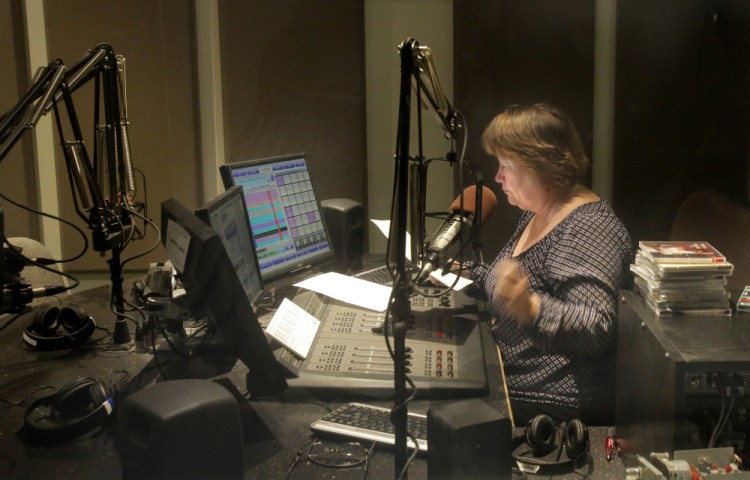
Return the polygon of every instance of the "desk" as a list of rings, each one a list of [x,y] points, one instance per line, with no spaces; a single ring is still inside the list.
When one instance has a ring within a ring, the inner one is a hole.
[[[154,358],[150,353],[135,351],[123,352],[109,351],[97,345],[55,352],[34,352],[21,341],[21,333],[31,320],[28,314],[0,333],[0,396],[7,400],[19,402],[51,392],[37,392],[41,386],[59,387],[81,376],[103,379],[121,370],[138,379],[137,389],[156,381],[156,369],[146,367]],[[0,479],[78,479],[99,478],[118,479],[122,477],[120,459],[115,445],[116,434],[114,426],[99,434],[66,445],[47,447],[32,447],[25,444],[15,435],[22,422],[25,408],[2,402],[0,406]],[[263,422],[253,433],[254,438],[244,446],[245,479],[284,478],[297,449],[311,440],[310,423],[326,412],[324,406],[310,401],[289,402],[253,402],[252,407]],[[587,463],[576,472],[554,477],[562,479],[571,478],[621,479],[625,477],[623,464],[617,459],[609,463],[602,457],[606,428],[591,428],[590,432],[592,441],[591,453]],[[108,308],[109,287],[105,286],[72,295],[65,301],[84,307],[98,325],[112,330],[115,318]],[[505,409],[495,348],[490,335],[484,335],[491,392],[486,400]],[[384,447],[379,447],[369,463],[368,479],[394,478],[394,455]],[[331,478],[332,471],[323,467],[298,467],[293,478]],[[422,479],[427,477],[427,457],[418,457],[409,470],[409,478]],[[239,363],[227,376],[240,390],[244,392],[245,366]],[[410,404],[409,411],[424,413],[432,406],[450,400],[417,400]],[[363,472],[356,467],[350,471],[336,470],[336,479],[361,478]],[[102,337],[98,330],[91,339]]]
[[[719,439],[719,446],[745,445],[750,432],[744,413],[750,404],[747,386],[750,376],[750,314],[746,312],[735,313],[731,316],[690,316],[658,317],[639,295],[631,291],[622,292],[618,330],[617,413],[617,434],[628,457],[635,453],[648,459],[651,452],[666,452],[672,455],[674,451],[706,448],[712,426],[706,419],[718,418],[728,404],[727,412],[731,412],[731,420],[723,430],[733,434],[723,445],[723,439]],[[734,384],[741,388],[730,388]]]

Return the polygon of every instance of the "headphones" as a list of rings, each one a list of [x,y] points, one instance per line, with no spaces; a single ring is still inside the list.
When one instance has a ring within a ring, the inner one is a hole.
[[[513,438],[513,457],[521,471],[531,473],[554,474],[559,471],[576,469],[584,464],[590,447],[589,435],[587,427],[582,421],[576,419],[557,425],[549,415],[542,414],[535,417],[527,424],[524,435]],[[525,443],[529,448],[527,451],[516,453],[519,447]],[[557,450],[556,458],[548,460],[543,458]],[[560,458],[563,449],[567,458]]]
[[[90,378],[80,378],[60,388],[55,394],[38,399],[31,403],[24,414],[24,423],[17,433],[26,442],[33,445],[49,445],[67,442],[105,425],[114,407],[113,390],[101,381]]]
[[[92,335],[96,326],[92,317],[87,314],[81,307],[74,305],[59,306],[40,306],[34,313],[32,323],[24,330],[22,337],[25,343],[38,350],[57,350],[76,347],[81,345]]]

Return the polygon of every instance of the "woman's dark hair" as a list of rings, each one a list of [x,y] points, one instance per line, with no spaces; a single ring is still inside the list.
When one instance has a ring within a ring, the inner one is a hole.
[[[482,141],[485,151],[490,154],[496,156],[511,154],[522,164],[537,174],[543,183],[551,187],[570,188],[579,182],[585,173],[590,163],[585,153],[579,136],[573,124],[564,112],[548,104],[539,103],[526,106],[512,105],[493,119],[483,132]]]

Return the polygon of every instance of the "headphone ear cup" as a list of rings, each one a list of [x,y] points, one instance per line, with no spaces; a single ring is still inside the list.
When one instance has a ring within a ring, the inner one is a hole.
[[[97,382],[90,378],[79,378],[63,386],[57,393],[52,404],[52,409],[64,419],[73,419],[88,411],[88,407],[91,402],[91,387]]]
[[[552,418],[547,415],[536,415],[528,424],[525,431],[526,442],[536,455],[545,455],[554,449],[557,431],[557,428]]]
[[[89,387],[89,392],[91,399],[93,405],[98,408],[102,404],[109,399],[112,395],[110,388],[109,389],[103,381],[97,381]]]
[[[60,309],[59,318],[59,322],[68,333],[74,333],[84,327],[89,320],[88,314],[80,307],[75,305],[66,305]]]
[[[575,419],[568,422],[565,432],[564,446],[567,457],[572,460],[576,460],[587,453],[589,449],[589,435],[588,430],[585,424],[579,420]]]
[[[61,311],[59,307],[53,305],[51,306],[43,306],[38,308],[34,314],[32,321],[32,327],[35,332],[43,336],[53,336],[58,328]]]
[[[82,328],[89,320],[89,316],[82,308],[77,305],[66,305],[60,309],[60,323],[67,332],[70,333],[76,332]]]

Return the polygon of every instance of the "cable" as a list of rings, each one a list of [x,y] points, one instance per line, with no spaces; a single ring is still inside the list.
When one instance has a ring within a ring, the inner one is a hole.
[[[146,316],[143,311],[143,308],[136,305],[130,301],[124,298],[123,299],[124,304],[130,307],[132,312],[138,312],[141,317],[142,321],[146,321]],[[140,324],[136,321],[136,326]]]
[[[140,175],[143,186],[143,202],[140,202],[140,206],[142,207],[143,217],[148,217],[148,193],[146,176],[139,168],[133,167],[134,172],[136,172]],[[136,239],[141,239],[145,237],[145,229],[146,225],[144,220],[144,233]],[[138,192],[136,183],[136,189],[134,193],[134,198]]]
[[[709,441],[708,448],[713,448],[718,440],[720,435],[723,431],[726,426],[728,421],[732,414],[734,404],[736,397],[732,391],[731,395],[730,404],[725,416],[720,412],[719,420]],[[724,410],[725,402],[725,398],[726,397],[722,396],[722,413]]]
[[[89,242],[88,238],[82,229],[76,225],[60,217],[49,214],[32,208],[15,201],[0,192],[0,198],[13,205],[21,209],[31,213],[55,220],[71,227],[82,237],[84,244],[83,248],[80,253],[68,259],[52,260],[48,263],[68,263],[76,260],[82,257],[88,249]]]
[[[110,311],[117,317],[121,317],[134,323],[136,326],[140,324],[138,322],[134,317],[118,311],[114,301],[114,295],[110,293],[110,298],[109,307]],[[123,321],[118,318],[115,322]],[[127,302],[127,301],[123,298],[123,302]]]
[[[22,316],[32,310],[28,309],[25,309],[13,316],[9,319],[1,326],[0,327],[0,332],[1,332],[11,325]]]
[[[135,255],[126,259],[121,262],[121,269],[128,263],[132,261],[142,257],[155,250],[160,244],[161,238],[161,234],[160,230],[156,224],[150,219],[136,212],[132,211],[131,213],[136,216],[142,219],[143,221],[154,229],[157,235],[157,240],[150,248],[143,252],[137,255]],[[140,238],[145,238],[145,232],[144,235]]]
[[[730,80],[733,72],[732,58],[728,43],[728,22],[720,7],[714,7],[713,11],[709,11],[708,4],[704,16],[703,32],[699,51],[698,68],[696,75],[696,80],[699,86],[709,92],[715,93],[721,91]],[[711,36],[709,30],[714,29]],[[707,65],[710,60],[711,64]]]
[[[170,338],[165,328],[157,321],[153,327],[160,333],[169,346],[171,351],[183,359],[189,361],[198,356],[200,356],[204,348],[209,345],[215,334],[214,332],[208,329],[208,322],[204,321],[197,321],[197,325],[192,333],[188,336],[178,345]],[[157,358],[156,337],[156,331],[151,334],[151,342],[156,365],[160,375],[165,380],[170,380],[162,368]],[[201,341],[195,348],[188,352],[183,351],[182,347],[186,345],[190,340],[196,337],[201,331],[206,330],[206,333],[202,336]],[[187,363],[184,368],[188,369]]]
[[[132,376],[128,371],[124,370],[115,370],[108,375],[102,378],[102,382],[107,381],[113,376],[120,373],[123,377],[115,381],[110,381],[109,384],[114,391],[121,394],[123,390],[128,387],[132,380]]]
[[[80,282],[77,278],[60,270],[54,269],[43,264],[24,255],[20,249],[9,242],[7,237],[3,236],[2,241],[9,246],[9,250],[27,263],[44,270],[66,278],[72,281],[74,284],[67,286],[60,286],[61,290],[55,293],[59,294],[71,290],[79,286]],[[61,262],[53,262],[57,264]]]
[[[37,393],[47,390],[56,390],[55,387],[49,386],[43,386],[35,390],[25,397],[18,401],[13,401],[9,399],[4,396],[0,396],[0,402],[8,404],[13,406],[22,407],[26,408],[28,406],[27,401],[34,397]]]

